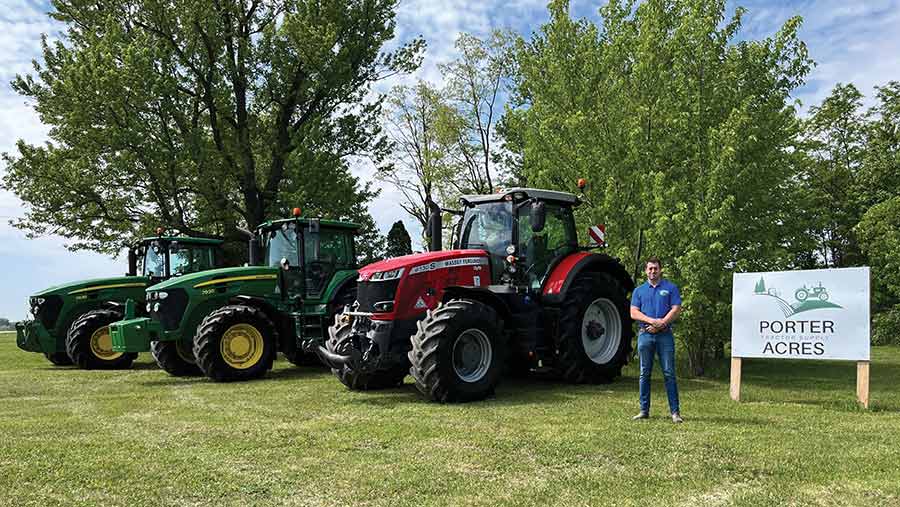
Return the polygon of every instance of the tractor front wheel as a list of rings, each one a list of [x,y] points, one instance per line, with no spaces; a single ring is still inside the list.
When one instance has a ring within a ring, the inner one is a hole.
[[[129,369],[138,354],[117,352],[112,349],[112,342],[109,325],[122,319],[122,314],[116,311],[105,309],[96,309],[79,316],[70,327],[66,339],[66,351],[73,363],[83,369]]]
[[[583,276],[576,279],[568,291],[560,311],[555,370],[565,381],[576,383],[607,383],[618,377],[630,354],[633,332],[625,290],[610,276],[600,274],[594,277]]]
[[[453,299],[428,312],[425,319],[417,323],[417,331],[412,339],[412,349],[408,354],[411,364],[410,372],[420,393],[430,400],[440,402],[461,402],[481,400],[493,394],[496,386],[499,382],[506,354],[506,345],[503,332],[503,324],[496,311],[491,307],[478,301],[466,299]]]
[[[191,345],[186,345],[180,340],[175,341],[155,341],[151,343],[151,353],[159,367],[168,373],[173,376],[198,376],[203,373],[197,365],[193,355],[193,351]]]
[[[260,378],[271,368],[276,352],[277,334],[275,326],[262,310],[248,305],[230,305],[221,308],[207,315],[198,327],[193,350],[198,365],[205,375],[215,381],[240,381]]]
[[[385,369],[364,372],[349,365],[344,365],[337,369],[332,368],[333,373],[348,389],[364,391],[390,388],[402,385],[409,369],[408,364],[401,364]],[[334,319],[335,323],[328,330],[329,337],[326,343],[326,347],[330,352],[346,356],[349,352],[346,348],[352,346],[348,338],[351,332],[351,323],[341,321],[340,315],[336,315]]]

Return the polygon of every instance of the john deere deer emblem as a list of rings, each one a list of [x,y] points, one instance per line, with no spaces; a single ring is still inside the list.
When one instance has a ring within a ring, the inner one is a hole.
[[[763,277],[756,284],[754,294],[759,295],[772,297],[777,300],[780,307],[786,318],[799,313],[818,309],[831,308],[842,308],[842,307],[829,301],[829,294],[827,288],[823,286],[822,282],[818,282],[818,285],[808,287],[804,285],[793,292],[795,302],[791,303],[782,298],[778,289],[772,288],[767,289]]]

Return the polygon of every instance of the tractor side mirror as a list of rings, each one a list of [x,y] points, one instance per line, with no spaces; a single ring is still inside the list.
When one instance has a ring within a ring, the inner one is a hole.
[[[260,265],[262,256],[261,251],[261,243],[259,237],[252,237],[249,241],[249,264],[252,266]]]
[[[128,253],[128,269],[127,276],[136,276],[137,272],[137,255],[134,249],[129,248]]]
[[[544,202],[540,201],[534,201],[531,206],[531,226],[532,232],[537,233],[541,232],[544,228],[546,219],[546,211]]]

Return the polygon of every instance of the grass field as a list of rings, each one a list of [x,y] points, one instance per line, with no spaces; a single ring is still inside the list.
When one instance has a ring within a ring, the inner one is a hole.
[[[240,384],[213,384],[205,380],[172,378],[155,367],[149,355],[142,355],[134,371],[100,372],[53,367],[40,355],[18,351],[12,334],[2,333],[0,345],[0,506],[190,506],[349,505],[385,506],[472,505],[495,506],[694,505],[900,505],[900,348],[873,349],[871,409],[866,412],[855,405],[855,364],[745,361],[743,403],[729,400],[725,367],[719,379],[680,379],[685,425],[673,425],[666,417],[665,392],[655,379],[652,420],[630,422],[637,408],[637,372],[631,364],[620,381],[608,386],[573,386],[538,380],[503,382],[495,399],[473,404],[444,406],[420,402],[412,385],[376,393],[349,392],[324,370],[296,368],[281,360],[266,380]]]

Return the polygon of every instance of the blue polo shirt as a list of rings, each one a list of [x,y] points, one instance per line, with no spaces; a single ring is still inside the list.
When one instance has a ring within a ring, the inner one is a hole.
[[[636,288],[633,292],[630,305],[636,307],[645,315],[652,318],[663,318],[671,310],[672,306],[682,304],[680,292],[677,286],[666,279],[661,279],[656,287],[651,286],[649,281]],[[642,329],[647,325],[643,323],[639,324]]]

